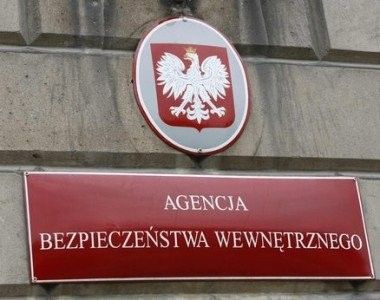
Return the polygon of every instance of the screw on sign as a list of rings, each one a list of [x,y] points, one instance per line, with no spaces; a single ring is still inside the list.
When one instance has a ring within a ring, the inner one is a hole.
[[[145,119],[157,135],[168,144],[186,153],[196,155],[208,155],[222,151],[233,144],[241,134],[248,117],[249,105],[249,94],[247,77],[241,60],[237,52],[224,36],[211,26],[197,19],[185,17],[179,17],[162,21],[149,31],[141,41],[134,57],[134,86],[136,99]]]

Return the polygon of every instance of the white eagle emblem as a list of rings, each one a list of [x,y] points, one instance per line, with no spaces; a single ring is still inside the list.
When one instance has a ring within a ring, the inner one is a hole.
[[[159,85],[163,85],[163,95],[168,98],[173,95],[176,101],[180,96],[182,103],[178,106],[174,106],[170,107],[171,114],[177,117],[184,115],[190,120],[196,120],[199,124],[204,120],[208,120],[211,114],[216,114],[219,118],[225,115],[226,111],[225,107],[221,106],[217,107],[213,102],[224,98],[226,94],[226,89],[230,88],[229,75],[225,66],[217,56],[209,56],[200,64],[198,55],[195,48],[190,47],[186,49],[186,53],[183,59],[191,61],[191,65],[185,71],[185,64],[176,55],[166,52],[161,57],[157,64],[157,71],[159,76],[157,79]]]

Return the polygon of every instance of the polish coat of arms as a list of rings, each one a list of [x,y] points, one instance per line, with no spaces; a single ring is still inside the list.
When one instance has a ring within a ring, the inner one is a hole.
[[[151,48],[154,70],[158,108],[161,119],[167,124],[172,126],[193,127],[200,131],[204,128],[209,127],[227,127],[231,125],[235,119],[231,77],[226,49],[222,47],[199,45],[171,44],[151,44]]]

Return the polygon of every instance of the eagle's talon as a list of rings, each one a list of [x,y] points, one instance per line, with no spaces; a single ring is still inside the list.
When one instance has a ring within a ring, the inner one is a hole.
[[[217,117],[221,117],[225,115],[225,110],[227,110],[223,107],[217,107],[219,108],[214,108],[210,110],[211,114],[216,114],[219,116]]]
[[[186,114],[186,110],[179,106],[180,107],[176,107],[172,106],[171,108],[170,106],[170,110],[173,116],[174,114],[177,118],[180,114]]]

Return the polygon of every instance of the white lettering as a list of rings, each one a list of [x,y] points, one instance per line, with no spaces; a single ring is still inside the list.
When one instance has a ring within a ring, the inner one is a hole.
[[[341,234],[339,237],[339,244],[341,248],[347,250],[351,248],[351,242],[349,238],[349,235],[347,234]],[[344,237],[344,242],[343,240]]]
[[[222,208],[220,205],[219,200],[221,199],[225,200],[225,196],[219,196],[215,197],[215,204],[218,209],[223,211],[228,209],[227,208],[227,207]]]
[[[236,209],[237,211],[241,209],[238,208],[242,207],[244,211],[248,211],[248,209],[243,201],[239,195],[237,202]]]
[[[53,246],[53,244],[51,240],[52,237],[51,236],[49,233],[40,233],[40,241],[41,245],[40,250],[50,250]]]
[[[78,247],[77,243],[76,246],[74,246],[72,245],[77,233],[75,232],[67,232],[66,236],[69,237],[70,237],[70,239],[66,247],[66,249],[77,249]],[[71,234],[71,238],[70,236]]]
[[[244,231],[246,232],[243,232],[243,234],[245,238],[246,242],[248,246],[248,247],[252,247],[255,248],[257,244],[258,236],[259,235],[254,236],[254,233],[250,231],[248,232]],[[249,238],[248,236],[249,233]]]
[[[128,243],[132,234],[132,231],[122,231],[122,235],[125,236],[124,242],[123,243],[122,248],[133,248],[133,245],[131,244],[128,245]]]
[[[230,233],[228,230],[228,234],[226,238],[225,231],[215,231],[215,234],[217,238],[218,242],[220,248],[224,247],[228,247],[229,243]]]
[[[223,211],[227,210],[232,211],[248,211],[248,209],[242,198],[238,195],[237,197],[220,195],[215,196],[211,195],[207,196],[201,195],[195,195],[178,195],[174,197],[169,195],[167,195],[165,203],[164,210],[192,210],[197,211],[218,210]]]
[[[195,195],[190,195],[191,205],[192,210],[200,210],[203,208],[200,205],[199,196]]]
[[[336,233],[329,233],[330,241],[330,249],[339,249],[338,236]]]
[[[116,235],[120,238],[120,232],[118,231],[114,231],[110,232],[110,233],[108,237],[108,244],[109,244],[111,248],[119,248],[121,245],[120,241],[118,244],[114,244],[113,241],[113,236]]]
[[[63,238],[64,238],[64,233],[60,232],[55,232],[57,233],[53,233],[54,241],[54,249],[65,249],[65,246]]]
[[[356,250],[360,250],[361,249],[363,244],[361,239],[358,235],[354,234],[355,235],[352,235],[351,239],[351,243],[352,247]]]
[[[242,248],[243,246],[241,239],[242,232],[238,231],[234,231],[232,232],[233,240],[233,248]]]
[[[172,210],[177,210],[177,209],[173,201],[169,195],[167,197],[166,204],[164,209],[167,210],[169,209],[169,205],[170,206]]]
[[[176,199],[176,203],[177,207],[181,210],[188,210],[189,208],[188,202],[187,200],[187,196],[185,195],[178,195]],[[181,198],[185,199],[183,201],[183,203],[186,205],[182,207],[181,204],[180,198],[181,199]]]

